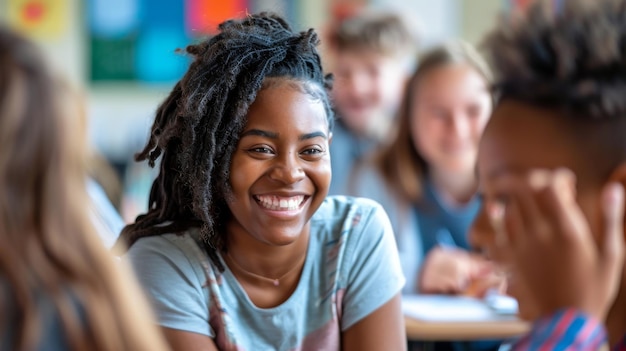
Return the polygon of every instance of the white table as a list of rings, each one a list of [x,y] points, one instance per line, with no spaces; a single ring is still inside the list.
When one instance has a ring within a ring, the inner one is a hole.
[[[409,340],[420,341],[465,341],[514,338],[525,334],[529,329],[529,324],[520,320],[510,312],[505,314],[499,313],[487,305],[484,301],[465,297],[423,295],[403,297],[403,309],[407,336]]]

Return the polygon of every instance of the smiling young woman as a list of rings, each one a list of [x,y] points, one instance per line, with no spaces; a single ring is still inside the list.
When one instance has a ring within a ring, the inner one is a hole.
[[[153,162],[162,155],[160,172],[152,188],[149,211],[124,230],[122,237],[130,247],[128,255],[145,289],[152,297],[159,321],[171,346],[177,350],[303,349],[320,350],[403,350],[406,346],[399,294],[404,282],[389,221],[382,207],[369,200],[327,196],[331,175],[329,145],[332,138],[333,116],[328,96],[331,80],[323,74],[317,49],[318,38],[312,30],[295,34],[280,16],[262,14],[223,23],[217,36],[186,49],[196,59],[158,111],[148,144],[137,159]]]

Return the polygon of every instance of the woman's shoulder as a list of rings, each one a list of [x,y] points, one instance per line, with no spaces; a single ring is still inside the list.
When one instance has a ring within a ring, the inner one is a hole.
[[[204,276],[204,266],[211,266],[204,264],[209,262],[206,254],[197,243],[194,237],[192,230],[177,234],[165,234],[141,238],[131,246],[125,256],[130,262],[136,272],[158,272],[170,274],[177,272],[184,275],[201,277]]]
[[[385,211],[379,203],[371,199],[359,197],[337,195],[327,197],[311,220],[312,231],[317,232],[318,235],[329,236],[329,240],[337,239],[344,234],[358,232],[371,229],[373,224],[375,225],[389,221]]]
[[[181,252],[186,254],[193,250],[197,244],[195,241],[191,231],[186,231],[178,234],[164,234],[144,237],[138,240],[128,249],[128,254],[151,252],[156,253],[166,253]]]
[[[373,199],[355,196],[337,195],[333,195],[331,196],[327,196],[326,198],[314,216],[312,220],[322,220],[326,221],[330,219],[342,220],[357,213],[361,214],[379,210],[382,210],[381,205]]]

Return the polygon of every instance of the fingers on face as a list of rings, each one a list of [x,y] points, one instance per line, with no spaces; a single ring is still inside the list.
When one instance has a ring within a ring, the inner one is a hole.
[[[602,199],[602,210],[605,222],[604,231],[600,237],[600,242],[599,246],[605,260],[605,264],[608,265],[607,269],[614,265],[619,267],[624,258],[624,222],[625,192],[623,186],[618,183],[612,183],[603,188]]]
[[[548,189],[545,193],[541,194],[540,208],[551,221],[554,227],[553,236],[554,240],[560,240],[565,243],[577,241],[588,241],[592,239],[588,221],[582,210],[579,206],[576,200],[576,182],[574,174],[570,170],[560,169],[553,173],[552,181]]]
[[[503,200],[498,204],[491,204],[488,211],[501,245],[518,245],[534,241],[563,240],[569,235],[587,230],[584,217],[575,200],[575,178],[571,171],[563,169],[552,171],[539,169],[532,171],[526,175],[507,174],[502,176],[495,182],[496,190]]]
[[[485,202],[481,211],[480,210],[469,229],[468,238],[470,245],[474,249],[476,254],[488,259],[494,259],[492,247],[496,237],[496,233],[492,219],[493,216],[488,214],[490,202]]]

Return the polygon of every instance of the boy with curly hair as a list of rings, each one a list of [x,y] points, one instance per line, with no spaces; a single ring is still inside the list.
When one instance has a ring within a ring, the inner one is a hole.
[[[487,46],[498,78],[496,86],[500,99],[486,128],[480,145],[477,166],[481,190],[485,199],[481,213],[474,224],[470,240],[486,254],[503,266],[509,278],[509,293],[518,298],[521,317],[534,321],[532,331],[514,346],[514,350],[597,350],[607,342],[617,350],[626,350],[626,279],[624,271],[624,186],[626,182],[626,26],[626,1],[598,0],[594,1],[572,0],[567,2],[537,1],[524,17],[511,20],[488,37]]]

